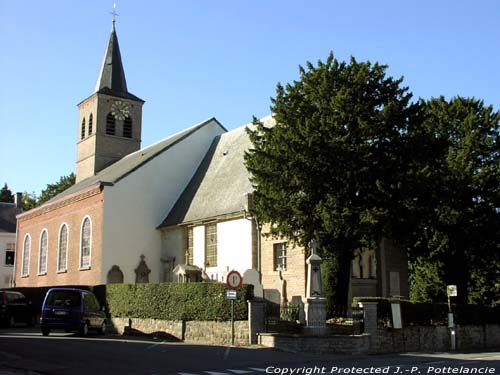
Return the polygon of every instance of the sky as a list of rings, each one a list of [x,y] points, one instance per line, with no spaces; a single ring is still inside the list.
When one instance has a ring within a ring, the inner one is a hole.
[[[329,0],[208,0],[116,0],[116,28],[129,91],[143,100],[142,148],[206,119],[216,117],[229,131],[250,122],[253,116],[263,117],[269,114],[277,83],[287,83],[299,79],[298,66],[326,59],[331,50],[338,60],[348,60],[352,55],[359,61],[377,62],[388,65],[387,74],[394,77],[404,76],[404,83],[417,98],[465,96],[478,98],[500,110],[500,1],[496,0],[406,0],[351,1]],[[0,184],[7,183],[11,190],[39,194],[46,186],[75,171],[78,128],[77,104],[92,94],[111,29],[113,1],[92,0],[78,1],[56,0],[0,0]]]

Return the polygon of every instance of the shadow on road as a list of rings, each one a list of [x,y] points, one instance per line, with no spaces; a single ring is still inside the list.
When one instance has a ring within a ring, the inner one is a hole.
[[[249,375],[253,373],[285,375],[384,373],[407,375],[432,374],[500,374],[500,352],[480,353],[412,353],[362,356],[330,354],[290,353],[262,347],[238,347],[216,346],[174,342],[157,335],[147,337],[109,335],[101,336],[92,334],[83,338],[73,334],[55,333],[45,338],[37,328],[16,328],[0,329],[0,375],[3,370],[36,374],[163,374],[222,375]]]

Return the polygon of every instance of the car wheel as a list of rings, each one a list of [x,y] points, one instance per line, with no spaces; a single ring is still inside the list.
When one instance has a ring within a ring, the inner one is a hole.
[[[48,328],[43,328],[41,329],[42,331],[43,336],[48,336],[50,333],[50,329]]]
[[[106,321],[103,321],[100,328],[99,327],[98,332],[100,335],[104,335],[106,332]]]
[[[87,336],[89,328],[88,323],[86,322],[80,327],[79,331],[79,335],[83,337]]]

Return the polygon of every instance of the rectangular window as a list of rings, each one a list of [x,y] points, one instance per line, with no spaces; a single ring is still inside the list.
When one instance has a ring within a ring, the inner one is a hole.
[[[209,224],[205,226],[205,263],[206,267],[217,267],[217,224],[215,223],[213,224]]]
[[[12,266],[14,265],[15,251],[15,243],[8,243],[6,244],[5,261],[5,265],[8,266]]]
[[[193,259],[194,246],[193,243],[193,227],[190,227],[186,228],[186,242],[185,259],[185,263],[189,265],[193,265],[194,260]]]
[[[284,242],[282,243],[276,243],[273,245],[274,261],[274,270],[278,271],[280,270],[284,271],[287,267],[287,254],[286,243]]]

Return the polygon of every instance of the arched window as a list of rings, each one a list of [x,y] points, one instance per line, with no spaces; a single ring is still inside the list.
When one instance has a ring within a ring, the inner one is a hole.
[[[22,261],[22,265],[21,276],[26,278],[29,274],[30,255],[31,245],[31,238],[29,234],[26,234],[24,238],[23,245]]]
[[[123,129],[123,137],[130,138],[132,138],[132,119],[127,115],[124,120]]]
[[[89,116],[88,130],[88,134],[89,136],[92,135],[93,127],[93,116],[92,112]]]
[[[81,230],[80,253],[80,269],[89,269],[91,265],[91,252],[92,230],[92,224],[90,219],[87,215],[84,219],[82,223]]]
[[[112,113],[108,113],[106,120],[106,134],[109,135],[115,135],[116,126],[116,122],[115,117]]]
[[[43,275],[47,273],[47,266],[48,244],[48,233],[46,229],[44,229],[41,234],[40,237],[39,251],[38,268],[38,273],[39,275]]]
[[[66,224],[63,224],[60,229],[59,233],[58,246],[58,259],[57,268],[58,272],[65,272],[67,269],[67,263],[68,241],[68,228]]]
[[[81,130],[81,139],[84,139],[85,137],[85,118],[82,119]]]

